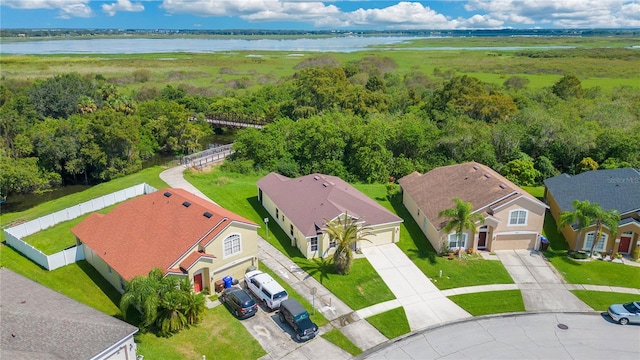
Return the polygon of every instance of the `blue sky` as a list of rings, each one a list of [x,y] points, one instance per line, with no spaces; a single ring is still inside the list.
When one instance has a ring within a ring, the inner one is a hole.
[[[0,23],[3,28],[101,28],[124,29],[242,29],[343,30],[373,29],[378,30],[440,29],[561,28],[640,28],[640,0],[447,0],[425,1],[390,1],[344,0],[324,1],[302,0],[0,0]]]

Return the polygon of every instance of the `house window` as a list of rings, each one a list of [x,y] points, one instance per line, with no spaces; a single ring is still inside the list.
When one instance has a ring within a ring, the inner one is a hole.
[[[449,246],[450,249],[461,248],[466,248],[467,237],[467,233],[462,233],[461,240],[457,235],[459,234],[455,233],[451,233],[448,240]]]
[[[241,242],[240,235],[238,234],[233,234],[224,239],[224,243],[223,241],[224,257],[232,256],[233,255],[241,252]]]
[[[276,208],[276,217],[275,215],[276,219],[279,219],[279,210],[280,209]]]
[[[315,252],[318,251],[318,237],[314,237],[310,239],[310,250],[311,252]]]
[[[294,228],[292,224],[290,224],[290,233],[293,237],[294,232]]]
[[[331,248],[336,248],[337,246],[337,240],[335,239],[331,239],[330,237],[329,246]]]
[[[526,225],[527,221],[527,211],[525,210],[514,210],[509,213],[509,225]]]
[[[598,251],[602,252],[605,251],[606,243],[607,243],[608,235],[604,233],[603,233],[601,237],[599,242],[595,245],[594,251]],[[591,250],[591,246],[592,246],[595,235],[595,232],[590,232],[586,234],[584,243],[583,248],[583,250]]]

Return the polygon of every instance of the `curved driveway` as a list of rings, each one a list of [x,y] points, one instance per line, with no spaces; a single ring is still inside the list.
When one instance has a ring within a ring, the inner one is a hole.
[[[595,313],[586,314],[576,313],[523,313],[517,314],[492,316],[476,318],[414,333],[400,339],[392,340],[360,355],[357,359],[551,359],[571,359],[582,360],[597,359],[636,360],[640,359],[640,326],[634,325],[623,326],[613,322],[608,316]],[[561,324],[566,325],[566,329],[559,328]]]

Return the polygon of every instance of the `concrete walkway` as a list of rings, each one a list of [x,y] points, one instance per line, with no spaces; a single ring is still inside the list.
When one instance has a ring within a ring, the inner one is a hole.
[[[502,250],[495,252],[499,259],[513,279],[517,286],[521,291],[526,311],[562,311],[571,312],[592,311],[592,309],[581,301],[567,289],[561,277],[556,273],[542,256],[537,251],[523,250]]]
[[[395,296],[397,299],[357,311],[360,317],[369,317],[375,312],[381,312],[400,305],[404,308],[411,331],[419,330],[432,326],[471,317],[471,315],[446,297],[395,244],[387,244],[378,246],[363,248],[362,252]]]

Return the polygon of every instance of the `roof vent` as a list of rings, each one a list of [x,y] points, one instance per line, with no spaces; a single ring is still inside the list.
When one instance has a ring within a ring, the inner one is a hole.
[[[328,187],[329,185],[329,184],[325,182],[326,183],[321,184],[325,187]]]
[[[191,203],[187,201],[186,201],[181,204],[186,207],[192,206],[191,205]]]
[[[214,215],[212,213],[208,212],[204,212],[203,216],[208,217],[206,218],[210,218]]]
[[[335,186],[335,183],[333,182],[329,182],[330,185]]]
[[[501,184],[498,186],[502,189],[506,189],[506,185],[505,184]]]
[[[489,173],[485,173],[484,176],[486,178],[491,178],[491,175]]]
[[[479,167],[475,165],[474,164],[473,169],[477,171],[479,168]]]
[[[317,175],[312,178],[315,180],[319,180],[319,178]]]
[[[173,195],[169,192],[165,192],[164,195],[166,197],[170,197]]]

